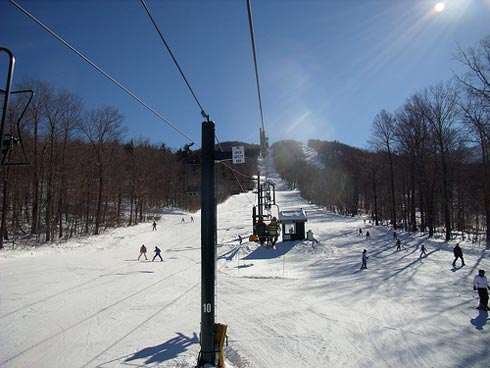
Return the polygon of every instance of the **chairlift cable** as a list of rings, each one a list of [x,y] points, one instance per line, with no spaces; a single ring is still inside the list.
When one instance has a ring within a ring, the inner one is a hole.
[[[235,179],[242,191],[246,196],[249,202],[253,205],[254,205],[254,203],[249,197],[246,190],[243,187],[241,183],[238,179],[236,175],[237,174],[239,174],[245,177],[250,178],[252,177],[243,174],[237,171],[231,167],[226,163],[223,161],[219,161],[216,163],[218,163],[229,169],[232,173]]]
[[[200,147],[195,141],[182,131],[174,124],[169,121],[140,98],[119,82],[109,75],[109,74],[99,67],[89,59],[52,30],[31,14],[25,9],[18,4],[13,0],[9,0],[10,2],[39,25],[49,33],[57,39],[67,47],[74,52],[86,62],[94,68],[117,86],[137,101],[161,120],[180,134],[188,140]]]
[[[264,122],[262,102],[259,75],[257,59],[255,41],[253,24],[252,15],[251,5],[250,0],[247,0],[247,4],[248,16],[250,32],[252,47],[255,70],[255,73],[257,88],[259,102],[259,106],[261,119],[261,125],[264,132],[265,132],[265,126]]]
[[[261,149],[263,148],[262,145],[267,143],[263,142],[262,143],[262,139],[266,139],[264,118],[260,84],[257,57],[255,41],[252,12],[251,5],[251,0],[247,0],[247,6],[249,25],[252,46],[253,56],[254,61],[255,73],[257,88],[259,102],[259,106],[261,121],[261,125],[262,129],[261,134]],[[267,179],[267,162],[266,160],[266,181]]]
[[[196,95],[193,90],[183,72],[173,53],[159,28],[150,11],[144,0],[140,0],[145,9],[149,17],[160,37],[162,41],[170,55],[174,63],[178,69],[183,79],[195,100],[199,107],[201,111],[201,116],[209,121],[209,116],[204,110]]]
[[[230,170],[235,180],[238,184],[243,194],[244,192],[249,202],[253,205],[255,205],[254,204],[252,200],[251,201],[247,193],[243,187],[236,174],[238,174],[244,177],[250,178],[251,179],[252,178],[248,175],[243,174],[234,169],[226,163],[223,161],[219,161],[217,162]],[[215,133],[215,138],[222,153],[224,151],[218,138]]]

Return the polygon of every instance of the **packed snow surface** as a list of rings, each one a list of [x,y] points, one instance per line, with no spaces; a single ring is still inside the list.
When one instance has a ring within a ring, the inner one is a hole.
[[[311,230],[319,243],[310,241],[278,242],[275,250],[247,241],[252,230],[251,215],[256,198],[253,193],[235,195],[218,207],[216,322],[228,325],[228,345],[225,351],[227,368],[309,367],[490,367],[490,327],[488,313],[474,309],[479,300],[472,288],[472,279],[481,268],[490,273],[490,255],[480,244],[458,240],[447,242],[421,234],[399,233],[403,250],[396,252],[392,229],[376,227],[363,217],[345,217],[332,214],[303,200],[297,191],[286,190],[278,181],[276,197],[280,210],[305,210],[308,217],[306,229]],[[0,368],[163,367],[195,367],[199,351],[201,271],[200,215],[167,210],[153,232],[151,222],[110,231],[105,234],[34,249],[7,249],[0,252]],[[452,267],[452,247],[460,241],[467,265]],[[164,262],[152,261],[154,246],[161,247]],[[149,260],[137,260],[141,243],[147,246]],[[368,252],[367,270],[360,270],[362,249]],[[419,258],[421,243],[427,247],[427,258]],[[239,245],[238,234],[245,239]]]

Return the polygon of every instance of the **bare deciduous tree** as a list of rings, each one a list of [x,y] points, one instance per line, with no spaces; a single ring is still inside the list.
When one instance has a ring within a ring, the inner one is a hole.
[[[95,170],[97,177],[97,192],[94,234],[98,234],[100,229],[103,194],[105,182],[106,174],[105,170],[108,164],[108,157],[105,153],[109,148],[110,143],[119,141],[122,137],[123,129],[121,125],[124,117],[116,110],[110,107],[105,107],[99,109],[91,110],[81,121],[79,125],[80,130],[90,145],[91,149],[91,154],[94,160]]]
[[[396,203],[395,194],[393,154],[393,150],[395,143],[395,120],[394,115],[383,110],[374,117],[372,129],[372,134],[370,143],[378,150],[386,151],[388,155],[389,165],[389,174],[391,198],[391,221],[395,230],[397,229]]]

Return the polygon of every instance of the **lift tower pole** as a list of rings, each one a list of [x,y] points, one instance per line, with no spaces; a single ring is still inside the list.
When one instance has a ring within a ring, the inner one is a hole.
[[[215,348],[215,301],[216,257],[215,231],[216,217],[215,184],[214,168],[215,162],[214,140],[215,136],[215,124],[211,121],[202,122],[202,151],[201,194],[201,207],[202,213],[201,220],[201,255],[202,259],[201,278],[201,352],[199,360],[198,367],[214,366],[216,353]]]

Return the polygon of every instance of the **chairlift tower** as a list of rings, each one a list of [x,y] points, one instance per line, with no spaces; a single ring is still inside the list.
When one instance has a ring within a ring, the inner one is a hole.
[[[203,367],[207,364],[215,364],[215,335],[214,331],[215,325],[215,290],[216,256],[215,234],[216,216],[214,162],[215,158],[214,153],[214,147],[215,127],[214,122],[207,121],[202,123],[202,160],[201,183],[201,209],[202,213],[201,222],[201,256],[202,260],[201,273],[201,351],[198,364],[199,367]]]
[[[259,218],[271,217],[270,213],[272,206],[277,206],[276,202],[275,193],[275,183],[270,180],[268,180],[263,183],[260,182],[260,172],[258,173],[257,196],[257,205],[253,207],[253,214],[252,214],[254,234],[255,234],[255,224]],[[264,213],[269,212],[268,215]]]

